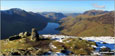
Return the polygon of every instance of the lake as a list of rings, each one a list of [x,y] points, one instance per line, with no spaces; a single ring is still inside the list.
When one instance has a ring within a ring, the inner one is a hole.
[[[42,30],[37,33],[42,34],[58,34],[59,32],[59,31],[55,29],[59,27],[59,25],[60,24],[56,23],[49,22],[46,27]]]

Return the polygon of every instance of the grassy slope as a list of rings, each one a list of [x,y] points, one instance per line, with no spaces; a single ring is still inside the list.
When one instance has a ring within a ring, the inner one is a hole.
[[[61,50],[59,49],[64,50],[64,48],[65,48],[70,51],[72,51],[74,54],[79,55],[77,54],[82,54],[89,55],[87,54],[92,53],[90,52],[94,50],[93,46],[92,48],[91,45],[96,45],[96,43],[94,42],[90,42],[85,40],[81,40],[78,38],[70,38],[66,39],[62,42],[53,41],[55,42],[51,43],[58,48],[54,49],[55,52],[55,50],[59,51]]]
[[[90,46],[92,45],[95,45],[96,47],[96,43],[95,42],[85,41],[87,40],[82,40],[78,38],[70,38],[66,39],[62,42],[53,41],[48,39],[46,40],[32,41],[29,39],[31,37],[26,37],[28,38],[23,38],[11,41],[4,40],[0,40],[1,46],[1,48],[0,53],[5,54],[9,54],[9,52],[16,52],[17,51],[22,53],[22,54],[29,50],[31,48],[35,48],[36,47],[42,50],[38,51],[40,50],[30,50],[34,53],[33,54],[37,55],[35,54],[43,55],[43,53],[48,52],[50,50],[51,51],[52,50],[54,52],[62,52],[60,51],[65,50],[65,48],[68,50],[72,51],[73,53],[77,55],[80,54],[88,55],[89,54],[93,51],[94,51],[94,48]],[[56,48],[50,48],[50,43],[51,43],[58,48],[54,49]],[[18,50],[27,50],[23,52],[22,52]],[[67,42],[68,41],[70,42]]]
[[[32,47],[36,47],[42,49],[47,49],[45,50],[49,49],[49,42],[50,44],[51,40],[40,40],[36,42],[34,41],[29,40],[30,37],[26,37],[28,38],[24,38],[16,40],[10,41],[4,40],[0,40],[1,46],[1,51],[2,53],[13,52],[13,50],[22,49],[27,49]]]
[[[113,15],[110,13],[107,14],[93,16],[83,15],[78,16],[74,19],[70,19],[72,18],[66,20],[66,22],[62,23],[60,27],[64,27],[64,28],[61,32],[68,35],[72,35],[83,36],[113,36],[114,33],[113,28],[114,30],[113,23],[110,22],[113,22]]]

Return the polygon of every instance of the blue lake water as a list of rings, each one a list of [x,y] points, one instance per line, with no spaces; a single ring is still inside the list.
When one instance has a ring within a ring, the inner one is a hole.
[[[59,24],[57,23],[53,23],[49,22],[46,27],[42,30],[37,33],[42,34],[58,34],[59,32],[59,31],[55,29],[59,27]]]

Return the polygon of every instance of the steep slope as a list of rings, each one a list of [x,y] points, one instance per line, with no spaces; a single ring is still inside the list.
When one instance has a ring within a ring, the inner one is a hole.
[[[80,15],[75,18],[70,17],[69,19],[69,17],[64,19],[61,21],[62,23],[60,27],[58,28],[61,29],[61,33],[64,34],[70,35],[83,36],[114,36],[114,22],[113,24],[114,20],[114,12],[109,12],[107,13],[106,13],[98,15],[93,16],[85,15]]]
[[[39,15],[41,14],[30,12],[28,12],[21,9],[16,8],[12,8],[14,9],[6,10],[1,11],[1,15],[2,21],[1,20],[2,24],[2,38],[7,38],[9,36],[19,33],[19,32],[28,31],[32,28],[34,28],[32,27],[39,29],[37,30],[42,30],[47,24],[47,19],[43,16]]]

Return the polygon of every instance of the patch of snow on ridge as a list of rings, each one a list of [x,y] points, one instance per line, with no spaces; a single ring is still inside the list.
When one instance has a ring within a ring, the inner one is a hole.
[[[45,37],[57,38],[75,38],[75,36],[71,36],[61,35],[52,35],[48,34],[50,35],[41,35]]]
[[[94,45],[90,45],[92,46],[91,47],[96,48],[98,47]]]
[[[101,46],[103,47],[99,47],[102,48],[106,48],[106,46]]]
[[[94,40],[96,42],[103,42],[111,44],[115,44],[115,37],[105,36],[107,37],[85,37],[81,39],[88,40]]]
[[[108,36],[104,36],[98,37],[93,36],[91,37],[80,37],[81,39],[86,40],[94,40],[95,42],[99,42],[103,43],[103,42],[111,44],[115,44],[115,37]],[[50,35],[41,35],[47,38],[48,37],[50,37],[52,39],[56,39],[60,42],[62,42],[62,39],[71,38],[80,38],[76,36],[72,36],[60,35],[52,35],[48,34]]]

